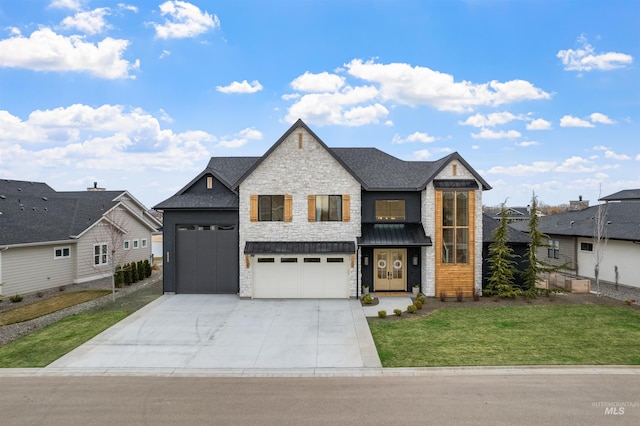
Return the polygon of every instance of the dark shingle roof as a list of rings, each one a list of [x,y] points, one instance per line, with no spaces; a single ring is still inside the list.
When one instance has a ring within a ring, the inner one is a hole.
[[[582,210],[563,213],[540,217],[538,230],[548,235],[560,235],[582,237],[593,237],[595,228],[596,217],[598,206],[593,206]],[[615,202],[599,205],[605,209],[606,233],[609,239],[640,241],[640,203],[632,202]],[[513,223],[512,227],[527,232],[527,223]]]
[[[602,198],[599,200],[604,201],[640,201],[640,189],[630,189],[628,190],[623,190]]]
[[[490,243],[494,241],[494,236],[495,230],[500,226],[500,221],[486,214],[483,214],[483,243]],[[509,223],[507,226],[508,243],[529,243],[531,240],[528,234],[517,229]]]
[[[37,183],[25,185],[23,181],[14,181],[0,180],[0,213],[0,246],[7,245],[69,240],[71,236],[77,236],[101,218],[102,214],[117,204],[116,198],[126,191],[105,191],[57,192],[44,183]]]
[[[211,194],[207,194],[199,193],[195,194],[189,193],[177,194],[162,202],[153,207],[156,209],[162,210],[173,209],[237,209],[239,205],[238,195],[230,190],[228,192]]]

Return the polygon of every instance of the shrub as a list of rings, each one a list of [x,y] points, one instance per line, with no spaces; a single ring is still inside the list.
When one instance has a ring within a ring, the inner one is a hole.
[[[447,298],[446,292],[443,290],[441,290],[439,294],[440,301],[445,302],[446,300],[446,296]]]
[[[143,263],[143,261],[138,261],[136,265],[137,266],[138,276],[138,280],[141,281],[145,278],[146,278],[146,272]]]
[[[150,263],[149,260],[145,260],[143,264],[144,265],[145,277],[147,277],[151,276],[152,272],[152,268]]]
[[[372,304],[373,299],[370,293],[369,293],[362,296],[362,302],[367,305]]]
[[[457,302],[462,302],[463,300],[463,291],[461,287],[457,287],[456,290],[456,298]]]
[[[424,305],[425,299],[426,301],[426,296],[424,294],[420,293],[416,296],[416,300],[420,300]]]
[[[9,298],[12,303],[17,303],[22,301],[23,299],[22,295],[16,294],[14,296],[10,296],[10,298]]]
[[[394,314],[397,316],[401,316],[402,314],[402,310],[398,308],[394,309]]]
[[[131,275],[131,281],[132,283],[136,283],[139,279],[137,267],[136,262],[132,262],[130,263]]]
[[[419,310],[422,309],[423,305],[423,301],[422,301],[418,299],[414,302],[415,307]]]
[[[415,314],[417,310],[416,306],[412,304],[413,305],[408,305],[407,310],[408,313],[412,313]]]
[[[124,281],[125,285],[131,285],[132,281],[132,273],[131,269],[130,264],[126,264],[123,269],[124,271]]]
[[[124,275],[124,271],[122,267],[117,265],[116,270],[114,276],[114,283],[116,288],[120,288],[124,286],[125,282]]]
[[[378,317],[382,319],[386,318],[387,317],[387,313],[386,310],[382,310],[378,311]]]

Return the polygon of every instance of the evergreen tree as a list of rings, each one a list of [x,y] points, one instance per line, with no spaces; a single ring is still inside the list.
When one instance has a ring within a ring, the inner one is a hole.
[[[139,279],[138,273],[137,266],[136,262],[131,262],[130,264],[132,280],[132,283],[136,283]]]
[[[532,196],[531,207],[531,212],[529,222],[529,234],[531,241],[528,246],[527,250],[525,254],[528,262],[526,267],[522,274],[524,282],[524,295],[528,298],[533,298],[537,297],[538,291],[536,284],[541,274],[545,273],[554,272],[564,267],[566,265],[555,266],[543,261],[538,258],[538,251],[540,247],[549,247],[545,240],[548,240],[548,236],[537,229],[539,222],[539,218],[537,214],[537,198],[534,191]]]
[[[490,273],[486,293],[490,295],[496,295],[503,298],[514,298],[521,294],[522,290],[515,285],[515,277],[517,273],[516,264],[517,263],[514,259],[518,257],[513,251],[512,247],[507,244],[508,240],[508,219],[504,202],[501,207],[500,218],[500,225],[494,232],[494,240],[489,247],[489,256],[488,260]]]

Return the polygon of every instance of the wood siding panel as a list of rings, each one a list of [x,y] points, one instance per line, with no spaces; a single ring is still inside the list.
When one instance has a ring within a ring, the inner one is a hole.
[[[258,196],[257,194],[253,194],[251,195],[250,196],[250,221],[253,222],[258,222]]]
[[[308,222],[315,222],[316,218],[316,196],[314,195],[309,195],[308,198]]]
[[[284,221],[287,222],[291,222],[292,220],[292,195],[285,195],[284,198]]]
[[[342,195],[342,221],[345,222],[349,222],[350,220],[350,196],[349,194],[346,194]]]
[[[465,264],[448,264],[442,263],[442,195],[443,191],[436,191],[436,207],[435,216],[436,220],[435,247],[435,296],[439,297],[441,291],[446,292],[447,297],[454,297],[457,288],[462,288],[465,297],[471,297],[474,291],[475,271],[475,205],[475,195],[474,191],[469,191],[469,230],[468,234],[469,240],[468,249],[469,263]]]

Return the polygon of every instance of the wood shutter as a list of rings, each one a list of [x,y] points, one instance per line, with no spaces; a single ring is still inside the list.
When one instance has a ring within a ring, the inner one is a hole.
[[[284,221],[287,222],[292,222],[292,195],[284,195]]]
[[[311,222],[315,222],[316,220],[316,196],[314,195],[309,195],[308,198],[308,221]]]
[[[350,196],[349,194],[346,194],[342,195],[342,221],[345,222],[349,222],[350,220]]]
[[[254,194],[250,195],[250,221],[253,222],[257,222],[258,220],[258,196],[257,194]]]

